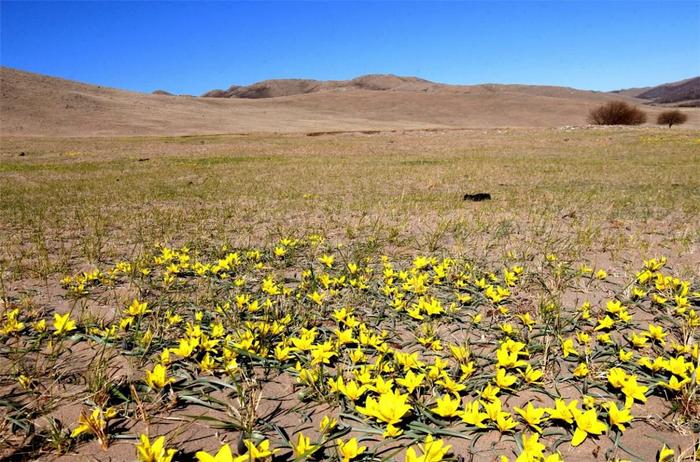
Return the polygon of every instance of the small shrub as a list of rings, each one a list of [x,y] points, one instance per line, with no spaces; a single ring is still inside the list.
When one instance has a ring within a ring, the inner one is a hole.
[[[623,101],[611,101],[591,111],[589,115],[589,120],[592,124],[601,125],[638,125],[643,124],[646,120],[646,114],[639,109]]]
[[[657,124],[662,125],[667,125],[670,129],[674,125],[684,124],[687,120],[687,115],[679,110],[669,110],[663,112],[658,115],[657,120]]]

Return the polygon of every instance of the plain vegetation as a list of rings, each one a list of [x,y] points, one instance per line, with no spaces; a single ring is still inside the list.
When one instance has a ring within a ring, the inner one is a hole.
[[[690,130],[635,127],[592,127],[584,129],[430,130],[374,133],[95,138],[4,138],[0,150],[0,436],[0,459],[133,460],[140,435],[178,451],[176,460],[194,460],[198,450],[214,455],[225,443],[241,454],[248,438],[261,448],[267,438],[281,460],[301,459],[305,436],[318,460],[342,460],[338,439],[348,444],[354,436],[366,450],[351,460],[403,460],[408,446],[419,452],[429,433],[453,447],[432,460],[493,460],[502,454],[514,459],[541,425],[548,454],[559,450],[566,460],[654,460],[663,446],[693,457],[699,405],[696,379],[682,380],[697,357],[697,321],[700,226],[700,133]],[[397,438],[382,438],[388,427],[369,398],[398,413],[405,407],[383,395],[374,380],[356,401],[338,389],[338,376],[348,381],[363,370],[391,385],[411,407],[396,419]],[[580,411],[587,405],[597,415],[581,442],[580,424],[547,417],[556,396]],[[623,410],[628,392],[634,395],[624,433],[611,423],[611,402]],[[476,401],[476,414],[466,420],[449,410],[457,395],[460,409]],[[466,421],[483,415],[488,400],[493,417],[480,429]],[[425,376],[410,393],[404,384],[408,369]],[[463,202],[465,193],[489,192],[491,201]],[[637,363],[644,356],[661,358],[656,372]],[[318,429],[324,415],[338,419],[335,429]],[[500,384],[499,398],[484,398],[484,389]],[[521,416],[529,402],[542,419]],[[425,364],[405,368],[414,352]],[[513,347],[515,356],[495,350]]]

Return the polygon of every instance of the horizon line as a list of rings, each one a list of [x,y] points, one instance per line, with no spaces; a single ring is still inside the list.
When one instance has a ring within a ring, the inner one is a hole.
[[[52,75],[5,65],[0,62],[0,67],[21,72],[88,85],[129,92],[147,94],[159,91],[167,92],[174,96],[185,96],[200,97],[208,92],[218,90],[225,90],[235,86],[248,87],[265,82],[278,81],[306,80],[324,83],[329,82],[348,82],[365,77],[382,76],[421,80],[433,84],[451,86],[475,86],[496,85],[507,86],[512,85],[566,88],[581,91],[587,91],[601,93],[615,93],[629,90],[651,88],[672,84],[680,83],[700,77],[700,75],[687,77],[677,80],[649,85],[635,86],[610,90],[602,90],[572,87],[567,85],[560,85],[549,83],[498,82],[462,83],[443,82],[431,80],[415,75],[402,75],[391,73],[384,73],[378,72],[358,75],[352,78],[340,79],[322,79],[307,77],[270,77],[247,84],[230,84],[225,87],[212,88],[197,95],[172,93],[164,87],[155,88],[149,91],[118,87],[57,75]]]

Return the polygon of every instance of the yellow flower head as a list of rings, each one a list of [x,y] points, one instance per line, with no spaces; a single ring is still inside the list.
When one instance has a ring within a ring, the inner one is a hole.
[[[333,428],[335,428],[337,424],[337,420],[328,416],[324,416],[320,424],[320,429],[321,433],[326,433],[330,432]]]
[[[442,461],[445,455],[450,451],[451,447],[450,445],[445,445],[443,440],[435,440],[432,435],[428,435],[422,445],[418,445],[423,455],[418,456],[414,448],[410,447],[406,452],[405,462],[438,462]]]
[[[673,462],[675,453],[673,449],[669,448],[664,444],[664,446],[660,449],[657,460],[659,462]]]
[[[322,255],[319,259],[320,262],[329,268],[331,268],[332,267],[335,260],[334,256],[332,255]]]
[[[425,378],[425,374],[415,374],[413,371],[409,370],[404,377],[396,380],[397,384],[398,384],[406,388],[409,393],[413,393],[416,388],[420,387],[423,382]]]
[[[461,400],[457,397],[453,398],[451,395],[447,394],[437,399],[436,404],[431,410],[434,413],[442,417],[448,418],[456,416],[458,414],[458,410],[461,404]]]
[[[200,451],[195,454],[195,456],[199,462],[244,462],[249,460],[248,455],[238,456],[234,456],[230,447],[228,444],[224,444],[214,456],[204,451]]]
[[[149,387],[153,389],[162,389],[168,384],[175,380],[167,377],[167,369],[164,365],[160,364],[156,364],[152,371],[146,371],[146,376],[145,380]]]
[[[519,414],[528,425],[539,433],[541,433],[543,429],[539,426],[543,421],[546,410],[545,408],[535,408],[530,401],[525,408],[521,408],[517,407],[514,408],[515,412]]]
[[[522,451],[516,460],[517,462],[540,461],[544,459],[544,455],[545,445],[539,442],[540,435],[537,433],[533,434],[528,437],[524,432],[522,438]]]
[[[337,445],[339,454],[341,457],[343,462],[348,462],[352,459],[358,456],[367,450],[367,446],[359,446],[357,438],[353,438],[346,442],[345,442],[340,439],[337,440]]]
[[[517,381],[517,377],[509,374],[507,374],[506,370],[502,368],[498,368],[495,378],[495,382],[498,387],[503,388],[509,388]]]
[[[479,428],[486,428],[484,421],[489,418],[489,414],[480,411],[481,405],[479,401],[475,400],[465,405],[465,411],[461,412],[460,416],[465,423],[475,426]]]
[[[406,413],[410,412],[411,406],[407,402],[409,395],[400,393],[397,389],[396,391],[381,394],[378,400],[373,397],[368,397],[364,407],[357,406],[356,410],[361,413],[386,423],[394,425],[398,423]]]
[[[72,331],[76,329],[76,322],[70,319],[70,313],[66,313],[63,315],[59,315],[58,313],[54,313],[54,317],[53,326],[55,330],[54,333],[56,335],[61,335]]]
[[[134,299],[130,306],[126,310],[130,316],[136,316],[145,314],[149,312],[148,308],[148,304],[145,302],[140,302],[136,299]]]
[[[598,420],[598,416],[595,409],[589,409],[585,411],[581,411],[577,409],[572,409],[574,416],[576,427],[571,443],[574,447],[579,445],[590,435],[599,435],[607,430],[607,426],[602,422]]]
[[[152,444],[146,435],[139,435],[140,442],[136,446],[138,462],[171,462],[177,450],[173,449],[165,449],[165,438],[162,436],[157,438]]]
[[[555,407],[546,409],[547,413],[550,415],[550,419],[556,419],[561,420],[570,424],[574,423],[574,413],[576,409],[577,411],[578,402],[577,400],[573,400],[567,405],[564,400],[559,398],[555,400]]]
[[[244,443],[247,449],[247,454],[245,455],[249,458],[244,460],[253,460],[260,459],[272,456],[278,450],[270,450],[270,441],[266,439],[261,442],[256,446],[252,441],[245,439]]]
[[[296,444],[294,444],[293,449],[294,454],[297,459],[303,457],[305,458],[309,456],[318,450],[320,446],[315,445],[310,442],[310,438],[300,433],[298,435]]]
[[[633,418],[628,408],[618,409],[615,402],[610,402],[605,406],[607,407],[610,424],[611,426],[615,426],[622,432],[626,431],[625,430],[624,424],[631,422]]]

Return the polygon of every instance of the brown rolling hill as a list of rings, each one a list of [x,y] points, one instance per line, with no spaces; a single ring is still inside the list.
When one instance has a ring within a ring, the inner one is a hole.
[[[433,83],[422,79],[384,75],[365,76],[350,81],[328,82],[301,80],[268,81],[246,87],[233,87],[233,91],[248,97],[196,97],[138,93],[92,85],[0,67],[0,135],[79,136],[175,135],[227,133],[351,131],[440,128],[545,127],[585,125],[589,109],[606,101],[624,99],[638,103],[642,101],[627,96],[547,86],[509,85],[491,85],[457,86]],[[700,111],[687,109],[691,118],[686,126],[700,127]],[[652,117],[663,108],[645,107]]]
[[[424,92],[449,91],[450,87],[457,88],[449,85],[439,84],[415,77],[404,77],[392,75],[373,74],[359,77],[351,80],[337,81],[322,81],[307,79],[277,79],[261,81],[248,86],[233,85],[226,90],[217,89],[206,92],[201,96],[208,97],[256,99],[297,95],[320,92],[358,90],[391,91],[420,91]]]
[[[663,104],[686,105],[700,106],[700,76],[695,78],[673,83],[658,86],[647,90],[637,96],[637,98],[653,101],[654,103]]]
[[[700,76],[680,81],[668,83],[652,87],[635,88],[616,91],[612,93],[628,96],[643,100],[653,104],[686,107],[700,107]]]

